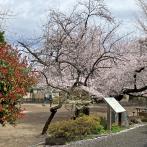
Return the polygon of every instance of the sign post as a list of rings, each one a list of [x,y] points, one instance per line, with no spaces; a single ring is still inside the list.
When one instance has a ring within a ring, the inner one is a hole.
[[[118,113],[118,125],[121,126],[122,122],[122,113]]]
[[[111,110],[112,110],[116,113],[118,114],[118,123],[121,127],[122,120],[121,116],[122,118],[122,113],[126,111],[119,103],[115,98],[111,97],[106,97],[108,98],[104,98],[104,99],[107,104],[107,129],[111,131],[112,124],[111,117]]]
[[[111,118],[111,108],[107,103],[107,129],[111,131],[111,125],[112,127],[111,121],[112,123]]]

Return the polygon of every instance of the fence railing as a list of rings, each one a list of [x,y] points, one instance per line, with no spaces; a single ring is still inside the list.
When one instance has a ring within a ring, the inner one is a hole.
[[[22,98],[22,103],[43,103],[44,101],[44,99],[38,98],[24,98],[23,100]]]

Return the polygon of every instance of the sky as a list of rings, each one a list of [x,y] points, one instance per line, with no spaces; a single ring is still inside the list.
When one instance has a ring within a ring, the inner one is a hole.
[[[50,8],[55,9],[53,8],[59,9],[63,11],[70,11],[72,7],[77,1],[78,0],[0,0],[0,9],[3,10],[8,10],[9,14],[11,14],[11,15],[6,21],[6,25],[5,23],[4,28],[6,32],[6,37],[11,41],[15,41],[22,37],[23,38],[29,38],[36,36],[36,37],[40,35],[42,31],[42,26],[46,23],[47,19],[48,11]],[[121,32],[125,33],[128,32],[133,31],[134,33],[137,32],[135,25],[136,23],[136,18],[140,12],[139,8],[136,1],[134,0],[105,0],[106,5],[112,13],[113,16],[118,20],[122,22],[122,27]]]

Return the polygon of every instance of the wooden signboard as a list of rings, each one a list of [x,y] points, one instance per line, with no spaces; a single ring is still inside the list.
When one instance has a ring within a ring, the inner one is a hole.
[[[121,114],[126,111],[119,103],[114,97],[106,97],[108,98],[104,98],[104,99],[107,104],[107,129],[111,131],[112,124],[111,123],[111,109],[116,113],[117,113],[119,117],[119,121],[118,119],[120,127],[121,125]]]
[[[125,112],[126,111],[119,103],[114,97],[106,97],[108,98],[104,98],[105,102],[112,108],[114,112],[119,113]]]

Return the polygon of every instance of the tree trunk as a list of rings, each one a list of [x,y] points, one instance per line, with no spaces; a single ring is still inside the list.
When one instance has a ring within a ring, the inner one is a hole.
[[[62,107],[63,102],[60,102],[59,105],[56,106],[51,108],[50,110],[51,114],[46,122],[44,126],[41,134],[43,135],[46,134],[47,131],[49,126],[57,111],[59,109]]]
[[[57,111],[57,110],[61,108],[64,103],[69,97],[69,95],[70,97],[69,92],[66,97],[67,98],[62,101],[61,100],[60,98],[59,100],[59,104],[56,106],[50,108],[50,111],[51,113],[48,119],[45,124],[41,134],[43,135],[46,134],[47,131],[49,126]]]
[[[53,110],[55,111],[52,111],[48,119],[45,124],[41,134],[43,135],[46,134],[46,133],[51,122],[55,115],[57,111],[58,110]]]
[[[51,113],[49,117],[44,126],[41,134],[43,135],[46,134],[47,131],[50,124],[56,113],[58,109],[62,107],[62,104],[60,104],[56,106],[51,108],[50,111]]]
[[[113,97],[118,101],[121,101],[123,99],[123,95],[117,95]]]

